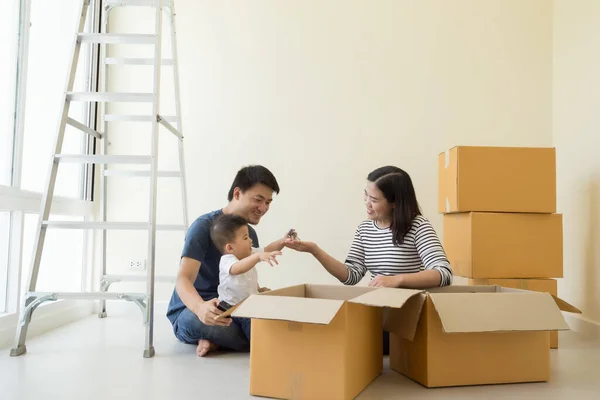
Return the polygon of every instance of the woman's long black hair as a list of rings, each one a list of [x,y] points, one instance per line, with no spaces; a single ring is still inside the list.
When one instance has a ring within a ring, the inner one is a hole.
[[[392,232],[394,245],[399,245],[403,243],[405,236],[411,228],[414,218],[421,214],[420,208],[418,203],[412,181],[409,175],[403,170],[394,166],[383,166],[372,171],[367,177],[368,181],[375,183],[378,189],[383,193],[385,198],[393,205],[392,216],[392,222],[390,228]]]

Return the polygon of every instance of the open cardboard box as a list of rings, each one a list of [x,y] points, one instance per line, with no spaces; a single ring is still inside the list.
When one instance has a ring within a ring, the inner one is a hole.
[[[550,380],[550,332],[569,329],[560,311],[582,313],[577,308],[550,294],[493,286],[452,286],[432,289],[418,296],[422,303],[417,319],[403,318],[406,313],[392,310],[386,322],[386,329],[390,331],[390,368],[428,387],[436,387],[470,385],[527,382],[541,382]]]
[[[548,330],[568,330],[559,308],[574,312],[580,311],[550,294],[487,286],[454,286],[426,291],[419,290],[319,285],[306,284],[284,288],[251,296],[222,315],[252,318],[252,333],[250,363],[250,393],[254,395],[287,399],[353,399],[381,373],[383,365],[382,348],[382,329],[385,315],[385,328],[391,332],[390,366],[395,370],[427,386],[446,386],[514,382],[547,381],[550,375]]]
[[[306,284],[284,288],[251,296],[221,315],[252,318],[250,361],[250,393],[254,395],[286,399],[353,399],[381,373],[383,367],[382,344],[383,310],[380,304],[390,307],[402,307],[407,300],[421,292],[417,290],[375,289],[371,287],[315,285]]]
[[[513,288],[541,292],[549,293],[554,296],[558,296],[557,285],[557,280],[553,279],[490,279],[487,278],[483,279],[469,279],[467,284],[472,286],[491,285],[499,286],[509,288]],[[554,331],[550,333],[550,348],[554,349],[558,348],[558,331]]]

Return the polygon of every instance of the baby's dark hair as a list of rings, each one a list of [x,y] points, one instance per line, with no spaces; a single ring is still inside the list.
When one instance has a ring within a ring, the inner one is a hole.
[[[248,222],[242,217],[231,214],[221,214],[215,218],[211,226],[210,235],[212,241],[219,251],[223,252],[226,244],[233,241],[236,233],[239,228],[248,224]]]

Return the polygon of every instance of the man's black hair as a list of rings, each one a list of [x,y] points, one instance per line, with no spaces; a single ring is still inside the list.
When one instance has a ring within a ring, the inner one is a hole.
[[[278,194],[280,190],[278,183],[275,177],[266,167],[259,165],[251,165],[243,168],[238,171],[232,184],[228,194],[228,201],[232,201],[234,190],[238,186],[243,192],[258,184],[262,184],[268,187]]]

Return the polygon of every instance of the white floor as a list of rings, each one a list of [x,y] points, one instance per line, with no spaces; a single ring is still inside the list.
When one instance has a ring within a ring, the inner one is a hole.
[[[200,359],[195,356],[194,347],[178,343],[171,332],[163,311],[158,309],[155,338],[156,356],[150,360],[142,358],[143,336],[140,312],[132,308],[131,312],[111,313],[109,307],[109,318],[101,320],[93,316],[28,341],[28,354],[12,359],[7,348],[0,351],[0,400],[44,399],[157,399],[224,400],[254,398],[248,395],[248,354],[220,354],[207,358]],[[519,399],[523,398],[564,399],[600,399],[600,343],[583,337],[575,332],[561,333],[560,349],[552,351],[552,381],[548,383],[433,389],[427,389],[386,368],[381,376],[360,395],[358,399],[463,399],[467,398],[488,399]]]

